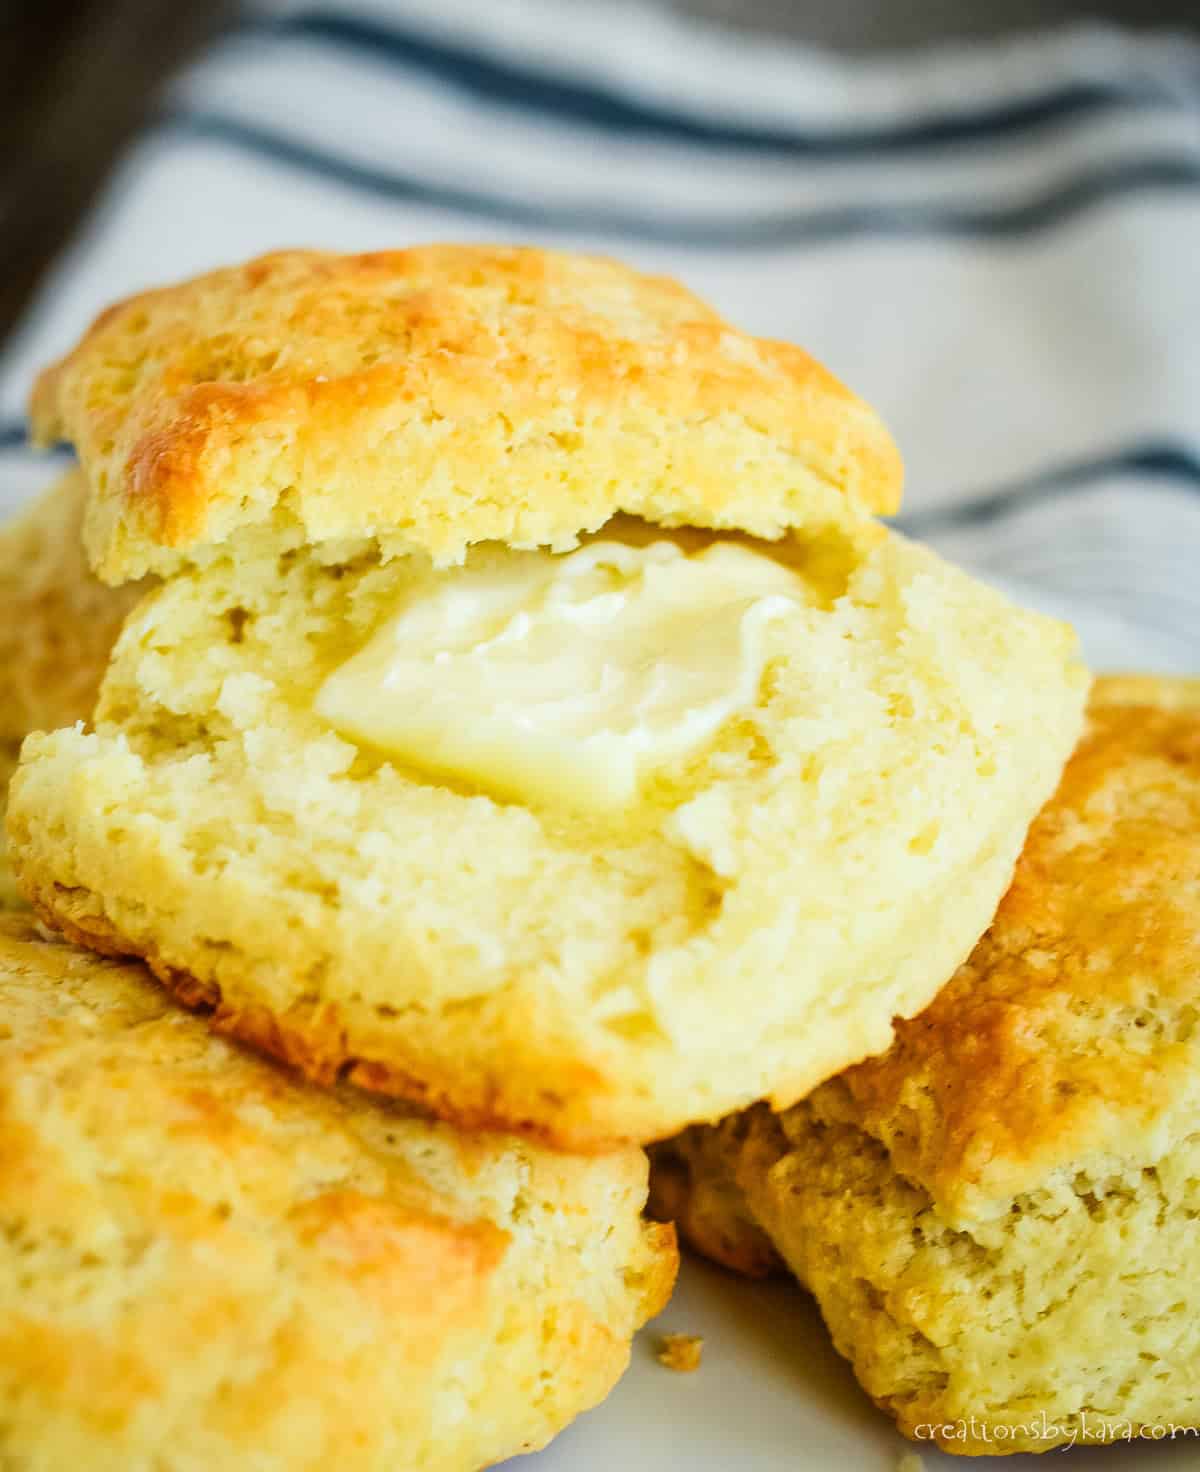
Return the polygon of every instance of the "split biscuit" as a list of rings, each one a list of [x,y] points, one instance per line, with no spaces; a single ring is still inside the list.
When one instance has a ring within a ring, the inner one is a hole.
[[[31,742],[13,790],[11,829],[25,888],[45,919],[96,950],[142,955],[166,984],[225,1028],[326,1081],[342,1074],[467,1126],[514,1128],[576,1150],[655,1139],[766,1097],[786,1106],[843,1066],[887,1047],[894,1018],[919,1011],[971,950],[1007,884],[1027,828],[1077,739],[1087,681],[1071,631],[1009,602],[871,518],[899,495],[899,461],[875,415],[799,351],[740,335],[683,289],[606,262],[533,251],[440,247],[368,257],[278,255],[112,309],[39,389],[44,432],[74,437],[91,483],[88,544],[104,575],[168,574],[135,613],[114,655],[92,733],[64,732]]]

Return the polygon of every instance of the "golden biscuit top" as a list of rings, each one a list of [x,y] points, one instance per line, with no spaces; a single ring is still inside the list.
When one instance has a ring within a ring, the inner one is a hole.
[[[850,1121],[884,1143],[898,1172],[922,1184],[944,1207],[971,1212],[1031,1188],[1057,1167],[1120,1161],[1135,1152],[1152,1159],[1169,1144],[1174,1121],[1195,1121],[1200,1096],[1200,765],[1200,681],[1115,678],[1098,682],[1087,728],[1057,791],[1036,821],[993,925],[933,1004],[914,1019],[897,1022],[895,1043],[886,1054],[850,1069],[815,1094],[809,1103],[816,1119]]]
[[[108,582],[165,570],[250,526],[306,542],[373,537],[391,551],[423,550],[445,564],[482,539],[565,548],[621,511],[666,525],[736,528],[764,537],[837,521],[853,508],[888,513],[898,506],[902,470],[896,448],[875,413],[798,347],[741,334],[681,285],[599,258],[530,249],[444,245],[362,255],[282,252],[130,299],[104,312],[71,354],[40,377],[31,404],[36,437],[73,440],[93,489],[86,539],[97,569]]]
[[[263,1467],[479,1467],[535,1447],[606,1392],[624,1365],[631,1331],[666,1300],[677,1264],[671,1229],[643,1223],[646,1157],[634,1149],[581,1161],[495,1134],[469,1136],[345,1091],[320,1092],[212,1034],[202,1021],[174,1007],[143,971],[43,939],[21,920],[0,918],[0,1211],[0,1388],[10,1465],[34,1468]]]

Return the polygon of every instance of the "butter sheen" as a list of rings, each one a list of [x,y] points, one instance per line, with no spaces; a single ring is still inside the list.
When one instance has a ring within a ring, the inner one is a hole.
[[[505,553],[431,576],[406,591],[400,605],[363,648],[325,680],[316,697],[316,711],[340,731],[433,774],[453,776],[509,801],[565,803],[584,810],[609,811],[630,805],[652,773],[684,761],[713,738],[725,722],[756,703],[774,627],[803,608],[807,595],[799,576],[770,557],[733,543],[717,542],[690,556],[666,539],[638,547],[603,539],[561,556],[545,552]]]

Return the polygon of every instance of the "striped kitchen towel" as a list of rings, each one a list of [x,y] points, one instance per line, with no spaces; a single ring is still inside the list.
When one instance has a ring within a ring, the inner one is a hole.
[[[0,362],[0,505],[13,506],[47,477],[47,466],[24,447],[24,403],[35,368],[69,345],[101,305],[126,292],[278,246],[372,248],[440,238],[515,240],[603,250],[681,277],[748,329],[801,341],[880,408],[906,453],[909,489],[901,525],[987,576],[1024,585],[1036,602],[1088,611],[1159,668],[1200,668],[1200,43],[1184,35],[1141,35],[1091,25],[991,43],[856,60],[712,28],[642,5],[546,0],[354,0],[345,4],[264,4],[174,86],[155,125],[122,162],[91,222],[57,267]]]

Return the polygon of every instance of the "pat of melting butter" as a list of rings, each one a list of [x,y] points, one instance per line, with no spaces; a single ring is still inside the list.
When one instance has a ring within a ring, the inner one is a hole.
[[[316,697],[316,712],[344,732],[433,773],[453,775],[494,794],[520,801],[552,800],[595,811],[617,809],[633,801],[647,776],[696,752],[733,715],[754,705],[768,654],[768,628],[795,613],[807,601],[801,578],[772,559],[736,544],[718,542],[690,557],[668,540],[639,547],[599,540],[566,555],[532,552],[488,555],[419,583],[364,648],[327,678]]]

